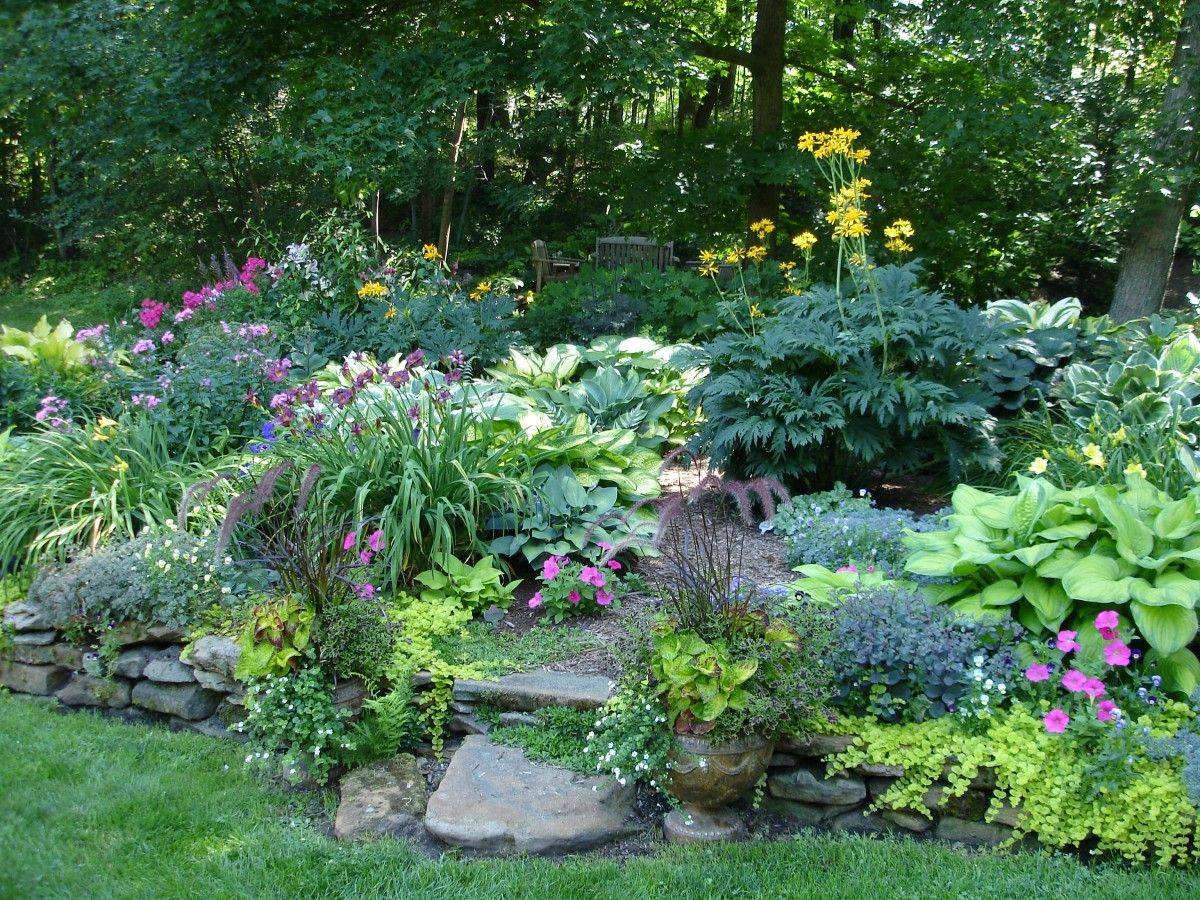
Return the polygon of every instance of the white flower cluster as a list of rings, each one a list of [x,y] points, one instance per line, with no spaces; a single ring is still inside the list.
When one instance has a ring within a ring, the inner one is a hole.
[[[960,716],[967,718],[985,719],[990,718],[993,712],[1007,695],[1007,684],[987,676],[984,670],[987,660],[983,654],[976,654],[972,660],[974,667],[969,674],[973,686],[963,698],[957,710]]]

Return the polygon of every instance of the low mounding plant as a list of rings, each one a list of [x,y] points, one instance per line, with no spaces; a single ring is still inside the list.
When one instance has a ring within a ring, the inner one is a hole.
[[[962,309],[945,296],[918,287],[916,269],[884,265],[873,271],[875,291],[870,299],[846,300],[831,287],[815,287],[799,298],[782,303],[776,313],[749,318],[748,327],[722,335],[704,346],[702,357],[711,374],[689,396],[706,416],[697,444],[709,451],[713,464],[734,477],[773,476],[793,487],[826,488],[838,479],[857,485],[875,473],[896,474],[940,465],[954,475],[971,466],[994,468],[999,464],[992,438],[991,396],[976,380],[975,360],[983,350],[987,329],[979,312]]]
[[[529,608],[538,610],[550,621],[556,624],[572,616],[601,613],[606,609],[619,609],[623,584],[619,573],[623,567],[617,559],[609,559],[605,562],[596,557],[612,545],[603,544],[585,560],[573,561],[565,557],[553,556],[544,561],[540,573],[541,588],[527,601]]]
[[[950,583],[926,586],[926,593],[970,615],[1010,613],[1033,634],[1054,634],[1066,628],[1083,634],[1083,657],[1098,658],[1103,648],[1088,624],[1102,607],[1118,611],[1121,630],[1146,643],[1171,687],[1184,683],[1183,672],[1200,672],[1200,662],[1188,647],[1197,635],[1196,603],[1200,598],[1200,566],[1194,558],[1200,526],[1200,488],[1174,500],[1138,475],[1128,475],[1124,486],[1104,485],[1061,490],[1045,479],[1018,477],[1016,493],[990,494],[962,484],[955,490],[947,529],[908,536],[913,552],[905,568],[910,573],[951,578]]]
[[[835,687],[834,702],[842,711],[857,715],[872,715],[884,721],[919,721],[956,712],[975,684],[973,674],[977,669],[994,682],[1010,681],[1017,665],[1014,642],[1021,629],[1013,624],[975,620],[934,604],[910,591],[890,585],[861,590],[843,599],[834,612],[834,635],[827,657]]]
[[[902,570],[909,551],[901,542],[906,531],[926,531],[938,526],[939,516],[917,516],[906,510],[877,508],[864,489],[857,496],[839,484],[832,490],[816,494],[797,496],[780,506],[771,524],[774,531],[784,539],[791,565],[819,565],[835,569],[851,564],[858,567],[880,569],[885,575],[896,575]]]
[[[132,539],[148,526],[160,525],[172,520],[187,486],[231,467],[231,462],[219,460],[202,464],[172,453],[165,428],[141,416],[123,416],[119,421],[103,420],[86,429],[74,427],[33,433],[13,442],[10,452],[0,457],[0,570],[45,559],[63,559],[74,550],[98,547],[111,540]],[[214,510],[203,506],[193,511],[196,518],[214,517]]]
[[[1080,300],[1073,298],[1065,298],[1053,304],[1029,303],[1011,299],[996,301],[986,306],[986,314],[994,329],[993,343],[981,360],[983,384],[997,397],[996,408],[1010,415],[1021,411],[1048,396],[1062,369],[1072,357],[1079,345],[1079,330],[1076,326],[1081,312]]]

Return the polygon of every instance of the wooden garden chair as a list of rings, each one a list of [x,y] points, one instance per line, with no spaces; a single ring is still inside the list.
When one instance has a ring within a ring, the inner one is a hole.
[[[532,251],[533,266],[537,291],[540,292],[544,283],[550,281],[566,280],[577,273],[582,261],[564,257],[553,257],[549,255],[545,242],[541,240],[534,240],[531,245]]]

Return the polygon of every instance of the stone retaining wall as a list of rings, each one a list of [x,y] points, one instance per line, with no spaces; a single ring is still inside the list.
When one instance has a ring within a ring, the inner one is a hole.
[[[21,601],[5,609],[4,622],[14,632],[12,648],[0,658],[0,682],[15,692],[55,698],[66,707],[84,707],[136,722],[156,722],[213,736],[239,738],[231,726],[245,716],[242,687],[233,676],[241,650],[233,639],[219,636],[200,637],[183,655],[183,634],[177,630],[129,623],[114,630],[119,653],[107,667],[95,654],[71,644],[37,607]],[[935,784],[923,799],[929,818],[918,811],[870,810],[870,806],[904,773],[901,769],[866,764],[841,775],[827,776],[824,758],[848,748],[854,737],[821,735],[800,742],[781,740],[771,761],[763,807],[769,813],[805,827],[862,834],[900,833],[981,847],[999,844],[1010,838],[1019,812],[1006,806],[991,824],[984,821],[994,783],[985,769],[962,797],[946,798],[946,783]],[[476,715],[479,703],[500,711],[501,724],[537,723],[534,712],[550,705],[598,710],[616,687],[605,677],[540,671],[508,675],[494,681],[461,680],[455,684],[450,730],[460,735],[486,735],[491,728]],[[356,711],[364,698],[362,684],[350,681],[338,684],[336,702]],[[347,832],[380,833],[381,824],[370,816],[367,826],[341,829]],[[520,753],[473,743],[474,752]],[[517,840],[505,830],[501,845]],[[538,768],[522,760],[523,771]],[[429,682],[418,675],[418,689]],[[447,825],[441,839],[455,830]]]

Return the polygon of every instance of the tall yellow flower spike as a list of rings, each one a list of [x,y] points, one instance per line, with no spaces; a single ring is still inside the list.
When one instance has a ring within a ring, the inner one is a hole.
[[[436,261],[441,259],[441,255],[437,248],[434,244],[423,244],[422,253],[425,260],[430,261]]]

